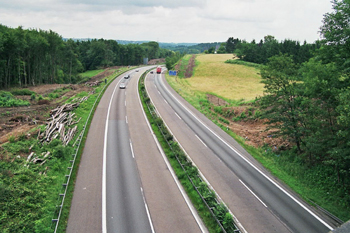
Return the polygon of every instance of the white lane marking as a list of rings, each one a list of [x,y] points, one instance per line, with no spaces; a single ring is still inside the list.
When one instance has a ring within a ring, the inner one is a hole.
[[[254,192],[250,189],[249,188],[244,182],[239,179],[240,182],[244,185],[247,190],[248,188],[248,191],[250,191],[254,197],[258,200],[267,208],[267,206]]]
[[[126,99],[125,101],[125,106],[127,106]]]
[[[183,119],[175,112],[175,115],[181,120]]]
[[[134,157],[135,159],[135,157],[134,153],[131,139],[129,139],[130,141],[130,146],[133,159]]]
[[[231,146],[218,135],[207,126],[198,118],[185,106],[173,95],[163,83],[163,79],[160,79],[160,81],[166,90],[173,98],[175,100],[190,114],[200,123],[208,130],[220,140],[233,151],[237,154],[252,167],[268,180],[274,185],[305,210],[330,230],[334,229],[324,221],[303,204],[290,194],[274,181],[254,165],[239,152]]]
[[[199,135],[195,135],[200,142],[206,147],[208,146],[197,136]]]
[[[161,95],[161,94],[158,90],[159,95]]]
[[[193,206],[187,195],[184,191],[175,174],[160,145],[149,123],[145,112],[144,111],[141,101],[140,96],[138,91],[139,104],[140,104],[146,123],[149,129],[158,148],[163,158],[170,173],[178,188],[186,203],[197,223],[197,224],[201,230],[201,232],[207,232],[205,226],[202,225],[201,220]]]
[[[113,98],[116,90],[121,80],[120,80],[115,87],[110,100],[108,109],[107,114],[105,128],[104,140],[103,157],[103,168],[102,187],[102,233],[107,233],[107,228],[106,209],[106,161],[107,143],[108,127],[110,111]]]
[[[143,190],[142,186],[141,188],[140,186],[141,192],[145,206],[148,218],[150,223],[151,223],[150,226],[151,224],[152,233],[155,233],[155,231],[152,223],[150,214],[148,206],[146,202],[145,197]]]
[[[169,105],[167,101],[164,99],[164,102]]]
[[[126,124],[128,124],[128,120],[127,116],[125,116],[126,122]]]

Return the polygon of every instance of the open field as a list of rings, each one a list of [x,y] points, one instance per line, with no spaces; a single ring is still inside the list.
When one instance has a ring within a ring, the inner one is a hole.
[[[228,59],[232,59],[232,54],[207,54],[205,55],[198,55],[196,59],[198,65],[195,69],[194,76],[187,80],[192,89],[198,91],[206,93],[213,93],[226,99],[235,100],[252,100],[263,94],[263,84],[259,82],[261,79],[257,69],[241,65],[223,63]]]

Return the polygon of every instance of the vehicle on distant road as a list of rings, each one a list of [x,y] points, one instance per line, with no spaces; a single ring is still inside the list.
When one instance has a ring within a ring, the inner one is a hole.
[[[159,74],[160,74],[162,69],[160,68],[162,67],[157,67],[156,71],[158,75]]]
[[[130,75],[128,75],[123,77],[126,79],[129,79],[130,77]]]
[[[153,74],[153,71],[150,71],[151,74]]]
[[[138,68],[136,71],[135,69],[135,72],[139,72]]]

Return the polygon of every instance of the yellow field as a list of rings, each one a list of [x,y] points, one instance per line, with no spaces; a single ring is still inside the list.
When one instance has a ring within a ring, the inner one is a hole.
[[[196,61],[200,63],[196,68],[195,66],[194,76],[188,79],[182,80],[180,81],[186,82],[186,86],[195,91],[206,93],[210,92],[222,97],[233,100],[251,100],[263,94],[263,84],[259,82],[262,80],[256,68],[233,64],[228,64],[224,63],[227,59],[232,59],[233,55],[231,54],[201,54],[196,57]]]

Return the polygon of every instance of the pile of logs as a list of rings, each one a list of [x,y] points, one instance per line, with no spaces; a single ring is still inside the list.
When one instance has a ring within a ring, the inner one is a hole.
[[[77,126],[71,127],[76,124],[80,121],[81,117],[77,121],[76,118],[75,113],[70,112],[79,106],[80,103],[87,100],[89,96],[85,96],[85,97],[77,99],[73,101],[74,103],[69,104],[65,104],[54,109],[50,111],[51,116],[48,120],[45,131],[41,133],[38,133],[38,138],[42,142],[49,142],[59,137],[65,147],[71,141],[77,131]]]

